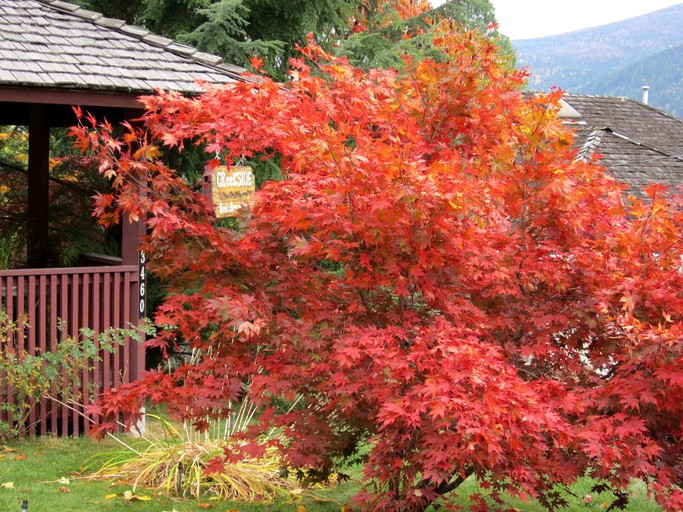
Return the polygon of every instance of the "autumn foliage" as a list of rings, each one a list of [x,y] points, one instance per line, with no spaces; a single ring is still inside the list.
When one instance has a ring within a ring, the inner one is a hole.
[[[658,185],[633,198],[595,163],[576,160],[572,135],[556,116],[560,94],[523,95],[524,73],[501,67],[494,44],[478,35],[445,32],[437,40],[449,59],[408,63],[404,71],[376,70],[365,73],[327,55],[311,42],[290,65],[290,81],[285,85],[260,77],[188,99],[167,91],[147,98],[143,125],[116,139],[111,126],[91,120],[74,130],[79,146],[100,156],[101,171],[113,179],[117,191],[97,197],[97,214],[108,223],[122,213],[148,220],[149,233],[143,244],[154,271],[168,283],[169,294],[155,321],[167,327],[150,343],[165,348],[182,339],[207,355],[201,362],[169,373],[155,371],[107,396],[101,412],[113,421],[117,412],[136,413],[143,401],[161,402],[202,429],[206,417],[228,415],[230,403],[247,394],[264,408],[257,427],[282,426],[285,442],[281,447],[290,466],[322,477],[362,447],[368,486],[357,501],[367,510],[418,511],[452,491],[469,475],[476,475],[494,505],[502,492],[536,497],[550,507],[562,502],[556,487],[587,473],[622,489],[634,477],[642,478],[670,510],[682,510],[683,378],[681,349],[683,292],[680,203]],[[279,158],[284,179],[263,184],[238,230],[217,227],[204,199],[160,160],[160,146],[182,148],[196,143],[205,146],[209,166],[255,156]],[[487,501],[478,497],[470,510],[487,510]],[[304,404],[289,410],[296,396]]]

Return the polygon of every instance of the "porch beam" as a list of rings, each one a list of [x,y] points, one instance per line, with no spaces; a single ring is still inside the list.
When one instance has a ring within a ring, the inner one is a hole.
[[[84,90],[73,90],[18,87],[0,87],[0,101],[4,102],[27,103],[32,104],[37,103],[54,105],[58,104],[70,106],[75,105],[82,105],[139,109],[144,106],[138,97],[145,94],[152,94],[152,92],[128,93],[109,93]]]

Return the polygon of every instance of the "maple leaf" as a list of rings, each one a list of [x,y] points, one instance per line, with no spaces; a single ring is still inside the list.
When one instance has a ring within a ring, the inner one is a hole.
[[[178,139],[174,134],[167,132],[165,132],[161,137],[163,144],[169,147],[174,147],[178,145]]]
[[[253,56],[250,58],[250,62],[251,66],[254,70],[254,71],[258,71],[262,68],[264,63],[262,58],[256,57],[257,56]]]

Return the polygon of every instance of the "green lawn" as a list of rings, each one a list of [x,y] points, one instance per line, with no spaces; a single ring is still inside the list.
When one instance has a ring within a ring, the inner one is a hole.
[[[587,478],[583,478],[575,483],[571,489],[571,494],[565,495],[570,507],[564,509],[570,512],[603,512],[610,506],[615,496],[611,493],[598,494],[590,492],[595,482]],[[645,485],[640,482],[630,488],[629,504],[625,510],[629,512],[662,512],[653,500],[648,500]],[[541,512],[545,510],[535,501],[524,501],[511,498],[507,500],[509,505],[521,512]],[[464,497],[479,490],[475,479],[469,479],[459,489],[463,497],[457,501],[466,508],[467,501]],[[583,502],[586,495],[592,498],[589,503]]]
[[[358,483],[353,481],[331,489],[317,490],[315,494],[269,504],[228,503],[205,500],[169,500],[138,489],[137,495],[151,497],[149,501],[126,501],[121,495],[131,487],[112,487],[106,482],[91,481],[82,475],[85,461],[94,454],[119,449],[119,445],[110,439],[100,442],[85,438],[73,439],[47,438],[13,442],[4,452],[0,447],[0,512],[20,512],[22,500],[28,499],[30,512],[86,512],[95,511],[186,512],[206,510],[225,512],[236,510],[240,512],[297,512],[297,507],[302,506],[309,512],[339,512],[341,508],[358,489]],[[569,511],[602,512],[610,505],[611,497],[607,495],[592,495],[592,502],[586,505],[583,501],[592,484],[585,478],[572,488],[574,496],[568,496],[570,503]],[[661,509],[646,499],[644,485],[636,485],[632,490],[631,504],[627,510],[633,512],[656,512]],[[510,500],[510,505],[524,512],[541,511],[538,503]],[[477,481],[471,480],[463,484],[461,503],[466,507],[467,502],[466,495],[477,490]],[[117,498],[105,499],[107,495],[116,493]]]
[[[119,445],[110,439],[100,442],[85,438],[51,438],[47,437],[10,443],[9,451],[0,451],[0,512],[20,512],[22,500],[27,499],[29,503],[29,512],[82,512],[96,511],[157,512],[169,511],[186,512],[208,510],[225,512],[235,508],[241,512],[287,511],[296,512],[297,506],[302,505],[310,512],[337,512],[358,489],[357,484],[349,483],[334,489],[315,491],[315,495],[298,497],[275,504],[219,503],[208,500],[175,500],[154,496],[142,490],[137,490],[136,495],[151,496],[151,501],[124,500],[122,494],[132,488],[125,486],[111,487],[109,483],[90,480],[81,475],[88,458],[97,453],[121,449]],[[118,493],[117,498],[105,499],[106,495]]]

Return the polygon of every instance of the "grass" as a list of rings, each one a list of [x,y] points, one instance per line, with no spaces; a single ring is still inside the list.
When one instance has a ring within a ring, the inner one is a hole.
[[[359,489],[358,483],[352,481],[330,489],[316,490],[314,495],[305,493],[271,503],[250,503],[222,502],[207,499],[170,499],[139,488],[130,500],[125,500],[124,493],[133,490],[128,486],[112,486],[106,482],[90,480],[83,475],[85,460],[97,454],[118,450],[120,446],[110,439],[100,442],[85,438],[55,438],[45,437],[14,442],[4,451],[0,447],[0,512],[20,512],[22,500],[28,499],[30,512],[88,512],[92,511],[123,512],[196,512],[204,510],[219,512],[299,512],[302,505],[307,512],[338,512]],[[570,503],[569,512],[604,512],[613,498],[607,494],[590,493],[593,482],[583,478],[572,487],[573,496],[568,496]],[[638,484],[631,489],[631,500],[627,512],[660,512],[659,508],[652,502],[647,500],[644,485]],[[468,480],[461,488],[459,502],[467,509],[467,495],[479,490],[476,481]],[[510,499],[509,504],[522,512],[534,512],[542,510],[537,503]],[[593,501],[586,504],[582,500],[589,493]],[[150,500],[140,502],[135,496]],[[113,499],[106,499],[107,495],[114,495]]]
[[[609,508],[615,497],[611,492],[597,493],[591,492],[591,489],[596,482],[589,478],[582,478],[571,487],[571,494],[564,495],[570,505],[565,510],[569,512],[604,512]],[[641,481],[631,486],[629,493],[629,504],[624,510],[628,512],[661,512],[661,508],[652,500],[648,500],[645,486]],[[540,512],[544,510],[537,501],[525,501],[510,497],[506,501],[509,506],[522,512]],[[457,501],[461,505],[467,510],[467,496],[480,490],[475,479],[469,478],[459,489],[460,496]],[[590,496],[590,500],[587,504],[583,498]]]
[[[342,487],[316,491],[314,495],[295,495],[290,499],[284,499],[275,503],[243,503],[188,499],[176,500],[154,495],[150,492],[138,489],[130,500],[125,500],[124,493],[132,490],[130,486],[112,486],[107,482],[91,480],[83,475],[85,461],[90,457],[105,452],[118,450],[120,446],[111,439],[100,442],[85,438],[52,438],[47,437],[10,443],[8,451],[0,451],[0,512],[20,512],[22,500],[27,499],[29,503],[29,512],[88,512],[92,511],[125,512],[193,512],[202,510],[252,512],[297,512],[297,506],[304,506],[308,512],[338,512],[343,504],[358,490],[356,484],[346,484]],[[141,501],[136,497],[149,498],[149,501]],[[112,493],[117,496],[107,499]],[[8,483],[12,486],[2,486]]]

